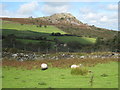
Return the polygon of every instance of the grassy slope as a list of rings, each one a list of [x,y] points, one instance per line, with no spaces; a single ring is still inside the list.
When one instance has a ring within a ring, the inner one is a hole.
[[[19,23],[13,23],[6,21],[8,22],[4,21],[2,25],[2,29],[12,29],[24,31],[28,30],[36,32],[46,33],[50,33],[55,32],[55,33],[60,32],[61,34],[65,34],[65,32],[53,26],[47,26],[47,28],[43,27],[45,26],[39,27],[38,27],[35,25],[28,25],[26,24],[22,25]]]
[[[90,79],[90,75],[85,76],[81,76],[71,75],[70,72],[71,70],[67,68],[62,69],[58,68],[49,68],[49,69],[45,71],[37,70],[39,69],[31,70],[18,69],[11,67],[4,67],[3,70],[3,88],[36,88],[34,87],[41,88],[50,88],[48,87],[57,88],[91,88],[90,84],[89,83]],[[94,79],[93,88],[117,88],[118,86],[118,63],[114,62],[110,62],[112,63],[102,64],[98,64],[98,65],[94,67],[90,67],[88,68],[94,72]],[[103,77],[100,75],[105,74],[109,75],[107,77]]]
[[[63,25],[57,27],[68,33],[71,33],[75,35],[85,36],[90,37],[88,36],[93,37],[98,37],[106,39],[110,39],[114,37],[115,33],[117,35],[118,32],[116,31],[104,29],[103,28],[93,27],[85,28],[87,27],[81,28],[83,27],[70,26],[71,25],[67,26],[61,26]]]
[[[65,42],[63,43],[71,41],[77,41],[83,44],[92,44],[96,42],[96,38],[79,37],[75,36],[49,36],[50,33],[55,32],[59,32],[63,34],[64,34],[66,33],[57,28],[53,26],[48,26],[47,28],[43,27],[39,28],[41,27],[36,27],[36,25],[20,25],[22,24],[12,22],[4,21],[3,24],[2,29],[4,29],[3,31],[3,35],[12,34],[13,32],[16,36],[25,37],[23,36],[36,37],[41,36],[48,37],[46,38],[50,40],[54,40],[54,38],[56,38],[60,41]],[[30,42],[37,42],[33,40],[30,41],[31,40],[29,40]],[[27,38],[26,40],[21,40],[27,42]]]
[[[95,38],[91,38],[79,37],[71,37],[73,36],[66,37],[68,36],[60,37],[56,37],[52,36],[50,37],[49,35],[49,39],[52,40],[55,38],[56,38],[61,41],[65,43],[65,42],[76,41],[81,42],[83,44],[91,44],[95,43],[96,39]],[[22,39],[17,39],[19,40],[26,43],[34,43],[32,42],[36,43],[41,41],[40,40],[36,40]]]
[[[64,42],[76,41],[80,42],[84,44],[86,44],[90,43],[91,44],[96,42],[96,39],[94,38],[81,37],[78,37],[74,36],[76,37],[70,36],[66,36],[62,37],[56,37],[59,39]]]

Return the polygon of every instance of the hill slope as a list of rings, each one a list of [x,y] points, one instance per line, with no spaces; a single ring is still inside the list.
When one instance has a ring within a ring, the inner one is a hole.
[[[47,17],[43,17],[39,18],[41,20],[45,22],[48,22],[50,24],[54,24],[59,28],[68,33],[75,35],[83,36],[88,37],[98,37],[106,39],[109,39],[115,37],[113,36],[117,34],[117,33],[116,31],[110,30],[104,28],[100,28],[93,25],[89,25],[81,22],[75,18],[72,14],[68,13],[57,13],[59,14],[55,14]]]
[[[2,20],[12,21],[21,23],[26,24],[41,25],[53,25],[57,27],[63,31],[70,34],[75,35],[89,37],[98,37],[106,39],[110,39],[114,37],[118,32],[116,31],[106,29],[97,27],[93,25],[92,26],[87,24],[85,24],[76,19],[74,16],[69,13],[59,13],[49,16],[45,17],[33,18],[2,18]]]
[[[62,34],[67,34],[65,32],[61,30],[54,26],[50,26],[50,25],[46,27],[44,26],[40,26],[42,27],[34,25],[22,24],[14,22],[4,21],[3,20],[2,29],[13,29],[23,31],[30,30],[31,31],[45,33],[50,33],[54,32],[55,33],[60,32]]]
[[[41,26],[43,27],[39,27],[36,25],[22,24],[14,22],[8,21],[3,21],[2,25],[3,35],[4,36],[8,36],[6,35],[13,34],[15,35],[20,38],[18,39],[24,42],[30,42],[35,43],[41,41],[39,40],[34,40],[35,38],[39,38],[43,37],[46,38],[46,41],[50,41],[55,42],[56,39],[62,43],[72,42],[73,41],[77,41],[81,43],[82,44],[92,44],[96,42],[96,38],[81,37],[75,36],[54,36],[50,34],[53,33],[60,33],[64,35],[65,34],[67,33],[63,31],[62,30],[57,28],[57,27],[50,25],[45,26],[47,27]],[[23,39],[24,37],[24,41]]]

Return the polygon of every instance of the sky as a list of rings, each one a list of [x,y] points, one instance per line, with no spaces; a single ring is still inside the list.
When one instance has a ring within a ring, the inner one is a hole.
[[[84,23],[86,23],[90,25],[94,25],[98,27],[115,30],[118,30],[118,4],[117,0],[116,2],[42,2],[36,1],[18,2],[11,2],[5,1],[0,3],[0,17],[10,17],[14,18],[25,17],[29,17],[31,16],[35,18],[36,17],[49,16],[56,13],[70,13],[74,16],[79,20]]]

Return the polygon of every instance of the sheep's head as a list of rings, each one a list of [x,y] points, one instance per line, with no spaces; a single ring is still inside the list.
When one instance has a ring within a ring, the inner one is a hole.
[[[80,67],[83,67],[83,64],[79,64]]]

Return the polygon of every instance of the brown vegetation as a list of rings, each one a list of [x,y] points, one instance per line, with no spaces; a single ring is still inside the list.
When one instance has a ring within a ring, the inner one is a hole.
[[[37,69],[41,67],[39,66],[43,63],[47,63],[48,65],[48,67],[55,67],[64,68],[68,68],[71,66],[69,65],[76,64],[80,64],[80,63],[86,66],[92,67],[99,63],[103,64],[101,63],[107,63],[111,61],[118,61],[118,59],[116,58],[108,58],[102,59],[100,58],[96,59],[92,59],[88,58],[86,59],[71,59],[67,60],[69,59],[61,60],[44,60],[30,61],[24,61],[22,62],[14,60],[3,59],[2,65],[3,67],[8,66],[10,66],[18,68],[25,68],[29,70],[34,68]]]

